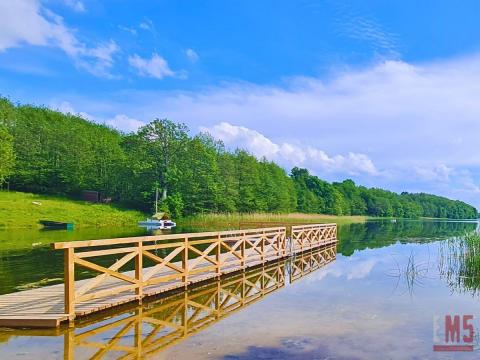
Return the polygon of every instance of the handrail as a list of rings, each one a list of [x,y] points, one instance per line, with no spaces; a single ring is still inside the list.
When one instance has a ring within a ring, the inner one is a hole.
[[[190,284],[219,276],[223,274],[284,257],[331,243],[336,239],[336,224],[311,224],[303,226],[292,226],[292,237],[287,245],[286,227],[278,227],[209,232],[94,240],[51,243],[52,248],[64,250],[65,312],[72,321],[76,313],[85,314],[95,310],[84,310],[95,308],[94,299],[109,297],[110,302],[118,304],[153,295],[175,288],[186,287]],[[98,276],[75,283],[75,265],[98,272]],[[93,262],[99,257],[117,257],[112,265],[105,265],[105,261],[98,263]],[[133,272],[122,272],[121,268],[132,261],[135,263]],[[154,265],[144,266],[145,260]]]
[[[112,245],[156,241],[179,239],[187,237],[190,238],[196,238],[227,235],[236,235],[257,233],[263,231],[286,230],[286,227],[274,227],[270,228],[247,229],[243,230],[232,230],[211,232],[191,233],[174,234],[166,235],[142,236],[137,237],[119,238],[107,239],[60,242],[51,243],[51,248],[56,250],[60,249],[75,248]]]
[[[335,227],[338,225],[335,223],[323,223],[321,224],[312,224],[298,225],[294,225],[292,226],[292,230],[294,229],[307,228],[311,228],[328,227]]]
[[[333,223],[331,224],[313,224],[292,226],[291,231],[291,251],[294,253],[302,252],[317,247],[327,245],[337,240],[337,225]]]

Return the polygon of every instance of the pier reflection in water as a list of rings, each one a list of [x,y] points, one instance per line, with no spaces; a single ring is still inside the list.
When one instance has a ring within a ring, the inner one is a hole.
[[[76,323],[76,328],[64,329],[64,359],[122,359],[149,358],[166,348],[192,335],[281,288],[322,267],[336,258],[336,245],[330,245],[307,253],[299,254],[295,257],[222,278],[186,292],[179,293],[149,302],[135,308],[127,308],[106,314],[102,317],[88,318]]]

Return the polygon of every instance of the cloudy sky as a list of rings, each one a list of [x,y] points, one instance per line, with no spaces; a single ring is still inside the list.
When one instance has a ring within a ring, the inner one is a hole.
[[[480,207],[480,29],[478,1],[391,1],[241,0],[182,1],[66,0],[0,0],[0,94],[16,102],[42,104],[67,112],[73,112],[128,132],[159,116],[186,123],[193,133],[206,130],[232,148],[241,147],[256,155],[277,161],[288,170],[295,165],[305,167],[322,178],[333,181],[351,178],[362,185],[382,187],[396,191],[426,191],[466,201]]]

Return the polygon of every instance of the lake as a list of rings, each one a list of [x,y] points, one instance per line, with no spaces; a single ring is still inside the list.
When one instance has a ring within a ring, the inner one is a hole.
[[[76,322],[76,328],[53,330],[16,330],[0,329],[0,358],[37,359],[144,358],[167,359],[425,359],[478,358],[478,336],[473,338],[474,352],[433,352],[433,346],[444,343],[444,320],[447,315],[460,315],[463,322],[463,315],[473,315],[472,324],[478,329],[480,314],[478,264],[462,240],[464,233],[476,230],[477,223],[467,222],[427,221],[370,221],[363,224],[341,225],[335,259],[331,258],[320,266],[315,265],[325,254],[318,252],[302,255],[291,261],[280,261],[211,283],[201,287],[149,301],[140,306],[130,306]],[[0,292],[5,293],[28,288],[39,283],[55,283],[63,274],[62,255],[45,246],[54,241],[141,235],[143,230],[133,228],[109,230],[87,229],[76,232],[0,231]],[[462,329],[461,335],[470,335]]]

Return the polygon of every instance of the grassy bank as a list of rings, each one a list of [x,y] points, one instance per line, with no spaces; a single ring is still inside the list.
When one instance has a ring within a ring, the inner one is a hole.
[[[75,227],[104,226],[134,225],[140,220],[145,218],[145,214],[137,211],[127,210],[121,209],[111,205],[101,204],[94,204],[82,201],[76,201],[67,198],[26,193],[0,191],[0,227],[15,228],[30,228],[39,227],[38,220],[48,220],[66,222],[73,222]]]
[[[231,214],[206,214],[189,217],[180,220],[179,223],[186,226],[210,228],[213,226],[220,228],[239,228],[254,227],[258,226],[262,227],[267,226],[280,226],[296,224],[321,223],[335,223],[339,224],[354,223],[361,223],[366,221],[367,216],[341,216],[317,214],[289,213],[289,214],[255,213],[243,214],[233,213]]]

